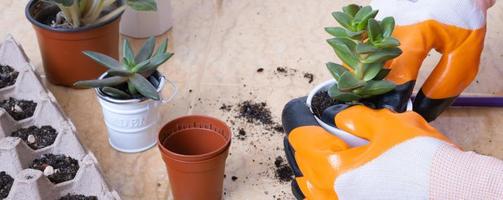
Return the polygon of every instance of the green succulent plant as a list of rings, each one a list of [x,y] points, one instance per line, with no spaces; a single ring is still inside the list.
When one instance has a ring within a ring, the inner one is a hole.
[[[56,5],[60,9],[52,25],[54,27],[75,28],[102,22],[112,18],[118,15],[125,10],[127,5],[136,10],[141,11],[149,11],[156,10],[157,6],[155,0],[123,0],[127,3],[117,8],[111,10],[111,6],[117,1],[122,1],[120,0],[41,0]],[[108,13],[103,12],[108,9]]]
[[[387,76],[389,70],[384,67],[385,62],[398,56],[403,52],[398,47],[400,44],[398,40],[392,37],[395,24],[393,17],[387,17],[378,22],[375,18],[379,10],[373,10],[371,6],[362,7],[357,5],[352,4],[344,7],[342,12],[338,11],[331,14],[342,27],[328,27],[324,30],[336,38],[326,40],[334,49],[336,54],[345,65],[330,62],[326,64],[328,69],[337,82],[328,91],[329,96],[341,102],[357,102],[362,99],[383,94],[395,89],[396,85],[391,82],[383,79]]]
[[[108,68],[108,76],[102,79],[79,81],[73,85],[80,88],[100,88],[102,92],[112,97],[120,99],[129,99],[143,96],[150,99],[157,100],[161,99],[155,86],[159,85],[158,80],[152,75],[157,71],[158,67],[170,58],[175,54],[167,52],[168,40],[164,40],[154,53],[155,41],[155,37],[150,37],[144,44],[140,50],[135,56],[127,39],[124,39],[122,53],[122,64],[118,61],[106,55],[97,52],[89,51],[84,51],[83,53],[97,62]]]

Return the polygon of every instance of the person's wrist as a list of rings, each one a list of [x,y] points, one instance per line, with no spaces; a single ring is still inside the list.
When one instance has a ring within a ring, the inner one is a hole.
[[[492,157],[484,156],[471,152],[464,152],[450,145],[443,145],[436,153],[433,159],[430,175],[430,199],[501,199],[503,196],[503,161],[497,159]]]

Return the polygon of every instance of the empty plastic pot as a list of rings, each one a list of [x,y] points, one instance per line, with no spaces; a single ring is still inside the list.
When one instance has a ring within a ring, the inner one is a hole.
[[[175,200],[222,200],[223,183],[225,167],[225,162],[228,155],[232,134],[229,127],[223,122],[217,119],[211,117],[194,115],[182,117],[169,122],[159,131],[158,144],[162,157],[166,165],[173,195]]]

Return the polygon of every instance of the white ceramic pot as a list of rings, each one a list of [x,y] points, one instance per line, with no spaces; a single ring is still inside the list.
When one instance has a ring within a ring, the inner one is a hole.
[[[157,11],[137,11],[129,7],[126,10],[122,16],[120,24],[120,33],[130,37],[139,38],[144,38],[152,36],[156,36],[164,33],[170,29],[173,25],[172,9],[171,4],[171,0],[156,0],[157,6]]]
[[[155,101],[147,98],[139,99],[131,99],[123,100],[115,99],[104,94],[100,89],[96,89],[97,96],[102,108],[105,123],[107,127],[110,145],[115,149],[122,152],[131,153],[144,151],[154,146],[156,143],[157,134],[159,127],[158,121],[160,117],[159,109],[158,108],[160,104],[169,102],[176,94],[177,90],[174,84],[163,76],[159,74],[159,79],[160,83],[157,89],[159,93],[163,88],[166,82],[170,83],[172,86],[174,91],[170,98],[159,101]],[[104,77],[108,74],[104,73],[100,78]]]
[[[351,134],[347,132],[329,125],[325,123],[315,115],[313,114],[318,123],[324,128],[331,133],[336,136],[337,136],[342,139],[351,146],[361,146],[366,144],[369,142],[366,140]],[[318,85],[312,90],[310,92],[306,101],[307,106],[309,107],[312,113],[314,113],[311,107],[311,102],[314,96],[318,91],[323,90],[328,90],[328,88],[336,83],[336,80],[332,79],[327,81],[326,81]],[[410,111],[412,110],[412,103],[410,99],[407,104],[407,110]]]

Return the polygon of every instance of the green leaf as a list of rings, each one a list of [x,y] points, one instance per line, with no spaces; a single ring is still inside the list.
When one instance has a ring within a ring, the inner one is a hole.
[[[155,58],[151,58],[146,60],[145,60],[139,63],[135,66],[133,68],[131,71],[136,73],[137,72],[141,70],[149,65],[152,59],[153,59]]]
[[[340,25],[348,29],[352,30],[351,23],[353,17],[343,12],[342,12],[336,11],[338,12],[333,12],[332,15]]]
[[[158,69],[157,68],[169,59],[175,54],[171,53],[163,53],[163,54],[153,57],[148,64],[143,67],[139,68],[138,69],[137,73],[142,73],[150,71],[154,71]]]
[[[369,19],[373,18],[377,15],[378,11],[379,10],[372,10],[371,6],[365,6],[358,11],[354,18],[353,23],[357,24],[356,25],[356,30],[361,31],[359,30],[363,30],[367,27],[368,21]]]
[[[124,39],[122,53],[123,59],[124,57],[127,62],[128,66],[131,66],[135,64],[134,61],[135,59],[134,54],[128,40],[126,39]]]
[[[350,92],[346,92],[340,91],[337,86],[338,85],[333,85],[328,91],[329,96],[339,101],[346,102],[356,101],[360,99],[362,98],[358,95]]]
[[[139,74],[134,74],[134,75],[130,77],[130,80],[139,93],[148,98],[155,100],[160,100],[159,94],[158,93],[156,89],[146,78]]]
[[[133,74],[132,72],[120,69],[111,69],[107,71],[108,74],[112,76],[129,76]]]
[[[138,95],[139,94],[133,83],[130,81],[128,81],[128,90],[130,93],[131,94],[134,96]]]
[[[383,68],[384,67],[383,63],[372,63],[370,64],[366,64],[365,67],[366,68],[365,73],[362,80],[367,81],[374,79],[379,73]]]
[[[334,49],[338,57],[346,64],[353,69],[354,69],[356,65],[357,65],[359,60],[358,59],[355,55],[354,53],[356,45],[352,40],[344,38],[333,38],[326,41],[334,48]]]
[[[359,10],[360,10],[361,6],[355,4],[351,4],[347,6],[344,6],[343,8],[343,12],[349,15],[354,17]]]
[[[166,53],[168,44],[168,39],[164,40],[158,48],[156,52],[156,55],[160,55],[164,53]]]
[[[154,50],[155,42],[155,37],[149,37],[149,38],[144,44],[138,53],[135,58],[135,63],[139,63],[146,60],[151,57]]]
[[[364,54],[373,53],[377,51],[379,51],[379,49],[371,45],[363,43],[358,43],[355,49],[355,51],[359,54]]]
[[[326,65],[330,73],[331,73],[335,80],[339,81],[341,76],[342,76],[344,72],[350,72],[343,66],[335,63],[329,62],[325,64]]]
[[[391,70],[392,69],[388,69],[384,68],[382,69],[381,69],[377,75],[372,79],[375,80],[381,80],[383,79],[388,75]]]
[[[127,77],[113,76],[114,77],[103,78],[105,79],[92,80],[78,81],[75,83],[74,84],[75,87],[84,88],[95,88],[109,86],[114,86],[118,85],[127,81],[128,79]]]
[[[338,82],[338,87],[340,91],[344,91],[345,92],[350,91],[354,89],[359,88],[365,85],[365,82],[361,80],[359,80],[350,72],[344,72],[340,78]]]
[[[120,99],[130,99],[131,97],[132,96],[123,91],[112,87],[104,87],[100,90],[106,94],[112,97]]]
[[[331,35],[340,38],[349,38],[359,40],[364,32],[364,31],[353,32],[345,29],[341,27],[326,27],[325,30],[327,32]]]
[[[385,37],[387,38],[383,38],[380,42],[376,43],[375,44],[376,47],[383,48],[387,48],[396,47],[400,45],[400,42],[396,39],[392,37]]]
[[[390,37],[392,34],[395,26],[395,22],[393,17],[385,17],[380,23],[381,28],[382,26],[383,32],[383,36],[386,37]]]
[[[127,4],[132,8],[135,10],[140,11],[156,11],[157,9],[157,5],[155,1],[156,0],[127,0]]]
[[[116,60],[115,59],[104,54],[98,52],[88,51],[83,51],[84,54],[97,62],[110,69],[124,69],[120,63]]]
[[[389,81],[385,80],[374,81],[372,80],[370,81],[368,81],[366,85],[364,87],[360,88],[358,93],[361,95],[368,96],[368,97],[373,96],[384,94],[392,90],[397,86]]]
[[[402,53],[401,49],[397,48],[391,48],[389,49],[383,49],[379,51],[369,55],[369,56],[361,62],[365,63],[369,63],[384,62],[390,59],[394,58],[398,56]]]
[[[374,44],[378,42],[383,39],[382,34],[382,30],[378,22],[374,19],[369,19],[368,22],[368,27],[367,29],[370,41]]]

